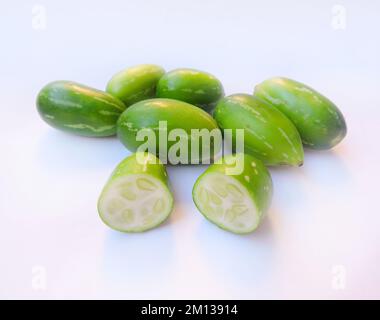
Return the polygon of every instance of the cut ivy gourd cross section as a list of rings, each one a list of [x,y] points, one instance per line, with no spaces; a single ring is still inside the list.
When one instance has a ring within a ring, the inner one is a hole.
[[[126,158],[117,166],[103,190],[98,201],[98,208],[99,214],[104,223],[113,229],[123,232],[142,232],[153,228],[159,225],[169,217],[173,207],[173,197],[168,185],[168,180],[165,168],[158,158],[151,154],[139,152]]]
[[[239,154],[224,157],[220,162],[212,165],[199,177],[194,186],[193,191],[193,200],[200,212],[209,220],[221,228],[231,232],[242,234],[252,232],[259,226],[264,214],[268,208],[272,195],[272,181],[269,172],[261,161],[249,155]]]

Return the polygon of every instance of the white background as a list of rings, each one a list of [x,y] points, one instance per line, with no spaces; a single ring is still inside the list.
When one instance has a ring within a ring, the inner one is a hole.
[[[173,0],[147,1],[2,1],[0,8],[0,89],[1,129],[0,150],[0,298],[7,298],[245,298],[380,298],[380,211],[378,206],[380,101],[379,94],[380,48],[378,36],[380,29],[380,1],[304,1],[215,1],[177,1]],[[116,138],[90,139],[62,133],[47,126],[37,115],[34,99],[42,86],[51,81],[61,79],[73,80],[102,89],[116,71],[140,63],[156,63],[169,70],[179,67],[192,67],[213,73],[223,82],[227,94],[252,91],[255,84],[271,76],[286,76],[309,84],[335,101],[345,115],[348,126],[348,136],[337,148],[324,152],[307,152],[303,168],[271,168],[275,191],[273,203],[266,219],[257,232],[247,236],[238,236],[223,231],[206,221],[197,211],[191,199],[192,184],[206,167],[186,166],[168,168],[176,201],[175,209],[169,221],[155,230],[141,234],[120,234],[104,226],[97,215],[96,202],[103,185],[116,164],[129,154]],[[333,7],[338,4],[346,10],[346,29],[337,28]],[[35,20],[40,8],[41,4],[46,11],[46,25],[43,29]]]

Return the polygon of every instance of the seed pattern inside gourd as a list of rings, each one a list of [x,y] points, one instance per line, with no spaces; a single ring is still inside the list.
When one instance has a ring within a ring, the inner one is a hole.
[[[198,205],[203,213],[211,220],[222,226],[227,226],[232,225],[236,228],[244,230],[248,226],[254,225],[258,219],[258,213],[254,204],[241,185],[232,178],[217,174],[212,174],[207,176],[203,177],[196,192],[196,197],[198,194]]]
[[[117,225],[119,229],[133,229],[142,226],[157,223],[170,204],[167,198],[167,191],[161,186],[159,182],[148,176],[133,175],[121,178],[119,183],[114,183],[107,191],[107,195],[108,199],[104,201],[106,205],[103,216],[108,223]]]

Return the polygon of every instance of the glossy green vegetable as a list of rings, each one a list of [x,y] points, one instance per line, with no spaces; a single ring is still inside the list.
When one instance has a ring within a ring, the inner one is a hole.
[[[160,158],[164,163],[181,164],[195,163],[191,160],[196,160],[203,162],[210,159],[214,153],[218,152],[221,146],[221,141],[210,139],[197,139],[197,133],[203,128],[203,132],[211,135],[221,135],[220,131],[214,119],[206,112],[199,108],[187,103],[181,101],[169,99],[151,99],[136,103],[123,112],[118,121],[117,128],[117,134],[122,143],[131,151],[148,151],[160,156]],[[194,143],[199,141],[199,147]],[[179,153],[180,157],[176,157]]]
[[[139,101],[155,97],[157,81],[165,74],[164,69],[160,66],[148,64],[144,64],[142,65],[138,65],[124,70],[114,75],[108,83],[107,86],[106,91],[118,98],[125,103],[126,107]]]
[[[248,233],[253,231],[257,228],[269,206],[272,195],[272,181],[268,171],[261,161],[249,155],[239,154],[224,157],[221,163],[211,165],[197,180],[193,189],[193,200],[200,212],[209,220],[218,226],[228,231],[236,233]],[[234,171],[241,165],[241,169],[239,173]]]
[[[211,111],[219,100],[224,96],[224,90],[220,81],[212,75],[208,73],[192,69],[187,69],[176,69],[165,74],[159,81],[157,87],[157,97],[162,98],[168,98],[180,100],[197,106],[207,111]]]
[[[105,92],[94,89],[74,82],[66,81],[57,81],[48,84],[39,92],[36,103],[38,111],[44,121],[55,128],[83,136],[97,137],[110,136],[116,134],[116,123],[119,116],[126,108],[124,104],[118,99]]]
[[[249,94],[235,94],[222,99],[218,104],[214,112],[214,117],[221,129],[233,129],[233,142],[235,142],[236,133],[236,129],[244,129],[244,152],[251,154],[258,158],[268,165],[289,165],[298,166],[303,163],[303,150],[300,136],[292,122],[277,109],[258,99]]]
[[[328,149],[333,147],[339,143],[345,136],[347,132],[345,120],[342,114],[335,104],[319,93],[306,85],[290,79],[282,78],[273,78],[263,82],[256,87],[254,95],[275,107],[286,115],[294,124],[297,128],[301,136],[304,145],[313,149]]]
[[[148,153],[136,153],[126,158],[117,166],[104,188],[100,196],[98,203],[98,208],[99,214],[104,223],[116,230],[124,232],[142,232],[156,227],[168,218],[173,208],[173,197],[169,189],[167,174],[164,165],[155,156]]]

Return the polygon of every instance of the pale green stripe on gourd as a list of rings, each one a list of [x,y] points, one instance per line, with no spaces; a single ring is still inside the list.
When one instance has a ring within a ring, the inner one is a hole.
[[[116,131],[116,124],[119,117],[126,107],[120,100],[105,92],[85,86],[81,84],[69,81],[55,81],[47,85],[39,92],[36,103],[38,111],[43,120],[53,127],[65,131],[79,135],[86,136],[99,137],[115,135]]]
[[[261,161],[250,155],[238,154],[226,156],[217,163],[210,166],[197,180],[193,188],[193,200],[200,212],[209,220],[221,228],[236,233],[248,233],[254,231],[259,225],[263,218],[265,213],[269,207],[272,196],[272,181],[269,172]]]
[[[107,84],[106,91],[118,98],[125,103],[127,107],[139,101],[155,97],[157,83],[161,77],[165,74],[165,70],[160,66],[149,64],[143,64],[128,68],[119,72],[113,76]]]
[[[147,153],[135,153],[123,160],[115,169],[105,186],[98,200],[98,211],[101,218],[104,223],[113,229],[123,232],[142,232],[156,227],[166,220],[169,216],[173,208],[173,197],[168,185],[168,176],[165,168],[158,158],[151,154]]]
[[[224,98],[218,103],[214,111],[214,117],[221,129],[232,129],[233,143],[236,144],[237,129],[244,129],[244,152],[251,154],[263,161],[267,165],[289,165],[298,166],[303,163],[303,150],[300,136],[292,122],[278,110],[259,99],[247,94],[236,94]]]
[[[343,115],[335,104],[318,92],[304,84],[290,79],[277,77],[269,79],[256,86],[254,94],[257,97],[265,101],[285,114],[294,124],[298,130],[305,146],[314,149],[328,149],[333,147],[339,143],[345,137],[347,130],[345,120]]]

